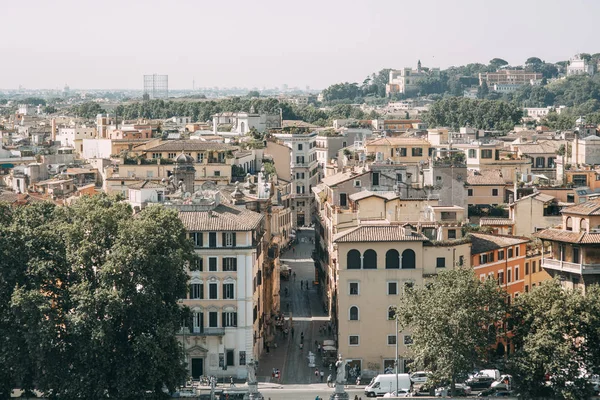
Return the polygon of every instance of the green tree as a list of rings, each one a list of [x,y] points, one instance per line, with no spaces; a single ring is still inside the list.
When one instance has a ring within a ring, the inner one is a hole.
[[[250,90],[246,96],[246,97],[251,98],[256,98],[260,97],[260,92],[255,90],[251,91]]]
[[[508,62],[502,59],[498,58],[494,58],[489,61],[489,66],[492,70],[496,70],[501,67],[504,66],[508,65]]]
[[[486,358],[488,348],[494,344],[496,338],[488,335],[487,329],[502,319],[506,311],[503,294],[496,283],[492,280],[481,281],[475,277],[473,270],[469,268],[458,268],[441,273],[423,287],[410,288],[402,295],[396,314],[402,329],[411,328],[413,343],[411,347],[415,365],[432,371],[432,381],[436,383],[451,382],[452,392],[458,377],[471,371]]]
[[[586,297],[579,291],[565,290],[558,280],[546,282],[529,293],[518,297],[511,312],[514,322],[513,341],[517,350],[509,360],[508,367],[513,376],[516,387],[522,398],[529,399],[544,397],[569,400],[590,398],[592,391],[584,372],[597,374],[600,339],[600,288],[593,286],[586,290]],[[547,373],[550,377],[550,385],[546,385],[544,377]]]
[[[134,218],[130,207],[105,196],[82,197],[71,207],[58,208],[46,203],[21,207],[12,212],[10,224],[0,227],[0,294],[2,298],[0,324],[9,324],[13,328],[1,330],[11,334],[0,343],[0,360],[14,361],[14,368],[0,372],[0,397],[18,381],[30,387],[34,384],[49,396],[62,399],[101,398],[139,399],[149,390],[158,396],[164,386],[173,389],[186,377],[182,353],[175,334],[180,327],[184,312],[177,300],[185,296],[187,277],[183,266],[193,260],[193,250],[175,210],[153,207],[145,209]]]
[[[332,85],[327,88],[323,91],[323,96],[325,101],[342,100],[353,100],[360,94],[360,90],[357,83],[350,83],[346,82]]]

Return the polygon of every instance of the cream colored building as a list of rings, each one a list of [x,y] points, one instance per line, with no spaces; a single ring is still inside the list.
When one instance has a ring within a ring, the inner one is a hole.
[[[502,174],[499,170],[470,170],[468,173],[466,185],[467,193],[467,199],[469,206],[494,206],[504,203],[505,189],[505,183]]]
[[[421,285],[440,271],[462,265],[469,266],[470,244],[466,239],[435,244],[412,225],[380,222],[375,224],[363,223],[359,226],[340,233],[334,236],[337,280],[338,324],[338,350],[350,364],[360,366],[363,378],[383,373],[385,369],[394,365],[396,344],[398,340],[399,372],[408,372],[407,362],[412,358],[410,348],[412,340],[410,329],[396,333],[392,307],[397,306],[400,293],[408,287],[415,285]]]
[[[417,164],[426,161],[429,157],[431,145],[427,140],[418,138],[390,137],[385,137],[365,143],[367,154],[374,155],[376,161],[390,160],[394,162],[410,164]]]

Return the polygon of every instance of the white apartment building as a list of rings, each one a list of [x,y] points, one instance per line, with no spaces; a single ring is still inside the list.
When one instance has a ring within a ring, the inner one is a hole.
[[[56,140],[60,142],[61,146],[66,147],[73,147],[77,153],[83,152],[83,139],[94,139],[96,136],[96,127],[91,127],[81,126],[83,127],[78,127],[60,128],[56,137]]]
[[[292,202],[293,226],[298,227],[312,224],[312,205],[313,197],[311,188],[318,183],[318,170],[316,132],[311,133],[280,133],[273,135],[278,139],[286,146],[291,149],[290,169],[292,186]]]

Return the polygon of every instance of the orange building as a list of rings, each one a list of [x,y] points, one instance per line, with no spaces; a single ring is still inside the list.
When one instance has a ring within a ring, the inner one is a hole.
[[[508,303],[525,291],[525,284],[526,280],[525,269],[530,274],[531,270],[527,262],[527,244],[531,240],[525,237],[476,233],[470,233],[472,243],[471,254],[471,263],[475,273],[480,280],[493,279],[506,291]],[[514,348],[510,341],[511,335],[506,329],[506,327],[502,327],[499,337],[496,347],[496,356],[508,355]],[[539,261],[535,261],[538,268],[539,268]]]

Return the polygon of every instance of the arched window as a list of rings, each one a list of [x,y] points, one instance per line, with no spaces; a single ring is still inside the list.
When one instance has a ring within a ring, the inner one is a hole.
[[[349,310],[349,320],[355,320],[355,321],[359,320],[359,308],[356,306],[351,306]]]
[[[416,256],[414,251],[410,249],[407,249],[403,251],[402,256],[402,269],[415,269],[416,267]]]
[[[359,251],[354,249],[350,250],[347,254],[347,269],[361,269],[361,256]]]
[[[573,222],[571,217],[567,217],[566,222],[566,230],[568,231],[572,231],[573,229]]]
[[[386,252],[385,267],[387,269],[399,269],[400,267],[399,253],[396,249],[391,249]]]
[[[583,231],[587,231],[588,227],[588,224],[586,219],[582,219],[580,223],[580,232]]]
[[[395,307],[393,306],[389,306],[388,309],[388,320],[394,320],[396,318]]]
[[[377,254],[374,250],[370,249],[365,251],[363,261],[363,269],[377,269]]]

